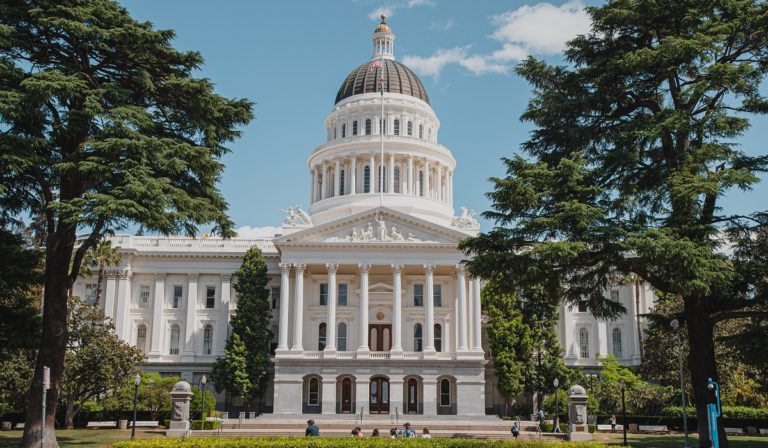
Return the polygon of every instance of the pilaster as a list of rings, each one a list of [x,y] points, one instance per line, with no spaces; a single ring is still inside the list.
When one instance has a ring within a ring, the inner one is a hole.
[[[303,300],[304,273],[306,268],[306,264],[301,264],[295,263],[293,265],[295,272],[294,320],[294,329],[293,344],[290,351],[303,351]]]
[[[155,359],[161,356],[162,336],[165,333],[163,329],[163,312],[165,300],[165,273],[156,273],[153,309],[150,350],[148,356]]]
[[[185,331],[184,347],[182,353],[182,362],[189,362],[194,361],[195,353],[195,340],[194,336],[197,328],[196,315],[196,311],[198,303],[198,282],[199,274],[191,272],[188,276],[188,282],[186,306],[186,321],[184,325]]]

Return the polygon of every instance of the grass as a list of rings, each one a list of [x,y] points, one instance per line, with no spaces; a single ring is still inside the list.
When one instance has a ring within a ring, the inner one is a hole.
[[[650,435],[628,434],[628,444],[633,448],[682,448],[684,445],[684,436],[679,434],[663,435]],[[730,448],[768,448],[768,437],[729,436]],[[621,445],[622,439],[622,434],[619,433],[615,434],[600,434],[596,435],[595,440],[612,445]],[[692,435],[689,439],[689,446],[698,447],[698,437]]]
[[[67,448],[84,447],[89,448],[106,447],[111,446],[113,442],[129,440],[131,434],[130,430],[105,429],[76,429],[72,430],[56,430],[57,439],[61,448]],[[23,431],[18,430],[7,432],[0,432],[0,448],[17,448],[21,439]],[[164,436],[164,431],[156,430],[142,430],[137,428],[136,439],[143,439]]]

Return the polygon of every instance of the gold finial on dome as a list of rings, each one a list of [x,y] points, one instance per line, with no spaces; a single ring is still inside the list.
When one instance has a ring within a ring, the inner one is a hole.
[[[380,17],[381,17],[381,21],[379,25],[376,28],[374,32],[376,33],[383,32],[392,32],[392,31],[388,24],[385,22],[386,16],[385,14],[381,14]]]
[[[381,17],[380,15],[382,23],[385,23],[386,16],[385,14],[381,14]]]

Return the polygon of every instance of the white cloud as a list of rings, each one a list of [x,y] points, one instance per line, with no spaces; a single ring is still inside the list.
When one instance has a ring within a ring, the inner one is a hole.
[[[397,9],[397,5],[391,5],[389,6],[382,6],[375,9],[368,14],[368,18],[372,20],[380,20],[380,15],[384,15],[387,17],[391,17],[394,13],[395,9]]]
[[[428,29],[431,30],[449,30],[453,28],[455,24],[454,19],[450,17],[447,21],[443,22],[430,22]]]
[[[243,226],[235,230],[239,238],[273,238],[277,234],[281,233],[281,227],[270,226],[258,227]]]
[[[411,8],[421,6],[436,6],[436,2],[433,0],[409,0],[406,7]]]
[[[590,30],[590,20],[584,9],[584,5],[581,0],[571,0],[559,6],[548,3],[541,3],[534,5],[524,5],[517,9],[494,16],[492,22],[496,28],[491,36],[501,43],[501,48],[488,54],[473,54],[469,52],[470,46],[455,47],[448,49],[439,49],[429,57],[407,56],[403,58],[404,63],[423,76],[438,77],[444,67],[450,64],[456,64],[475,74],[494,73],[504,73],[510,70],[512,64],[520,61],[529,55],[550,56],[562,52],[566,42]]]
[[[398,2],[380,6],[369,13],[367,16],[370,20],[380,20],[381,14],[389,18],[399,9],[405,8],[409,9],[422,6],[429,6],[433,7],[437,5],[436,1],[432,0],[409,0],[405,2]]]

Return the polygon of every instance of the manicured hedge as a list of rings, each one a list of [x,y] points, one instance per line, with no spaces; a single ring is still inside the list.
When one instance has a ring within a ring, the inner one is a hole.
[[[553,446],[572,448],[606,448],[603,444],[592,442],[566,443],[519,440],[499,441],[472,439],[443,439],[437,438],[429,439],[411,438],[413,439],[366,438],[362,439],[352,438],[295,437],[291,438],[193,438],[186,439],[164,438],[119,442],[113,444],[113,448],[327,448],[336,447],[343,448],[404,446],[409,447],[469,448],[480,447],[553,448]]]
[[[756,408],[741,406],[722,406],[722,414],[724,418],[733,419],[763,419],[768,420],[768,408]],[[669,406],[662,409],[662,415],[680,417],[682,417],[682,407],[678,406]],[[696,415],[696,409],[691,407],[687,407],[686,410],[689,416],[692,415]]]

